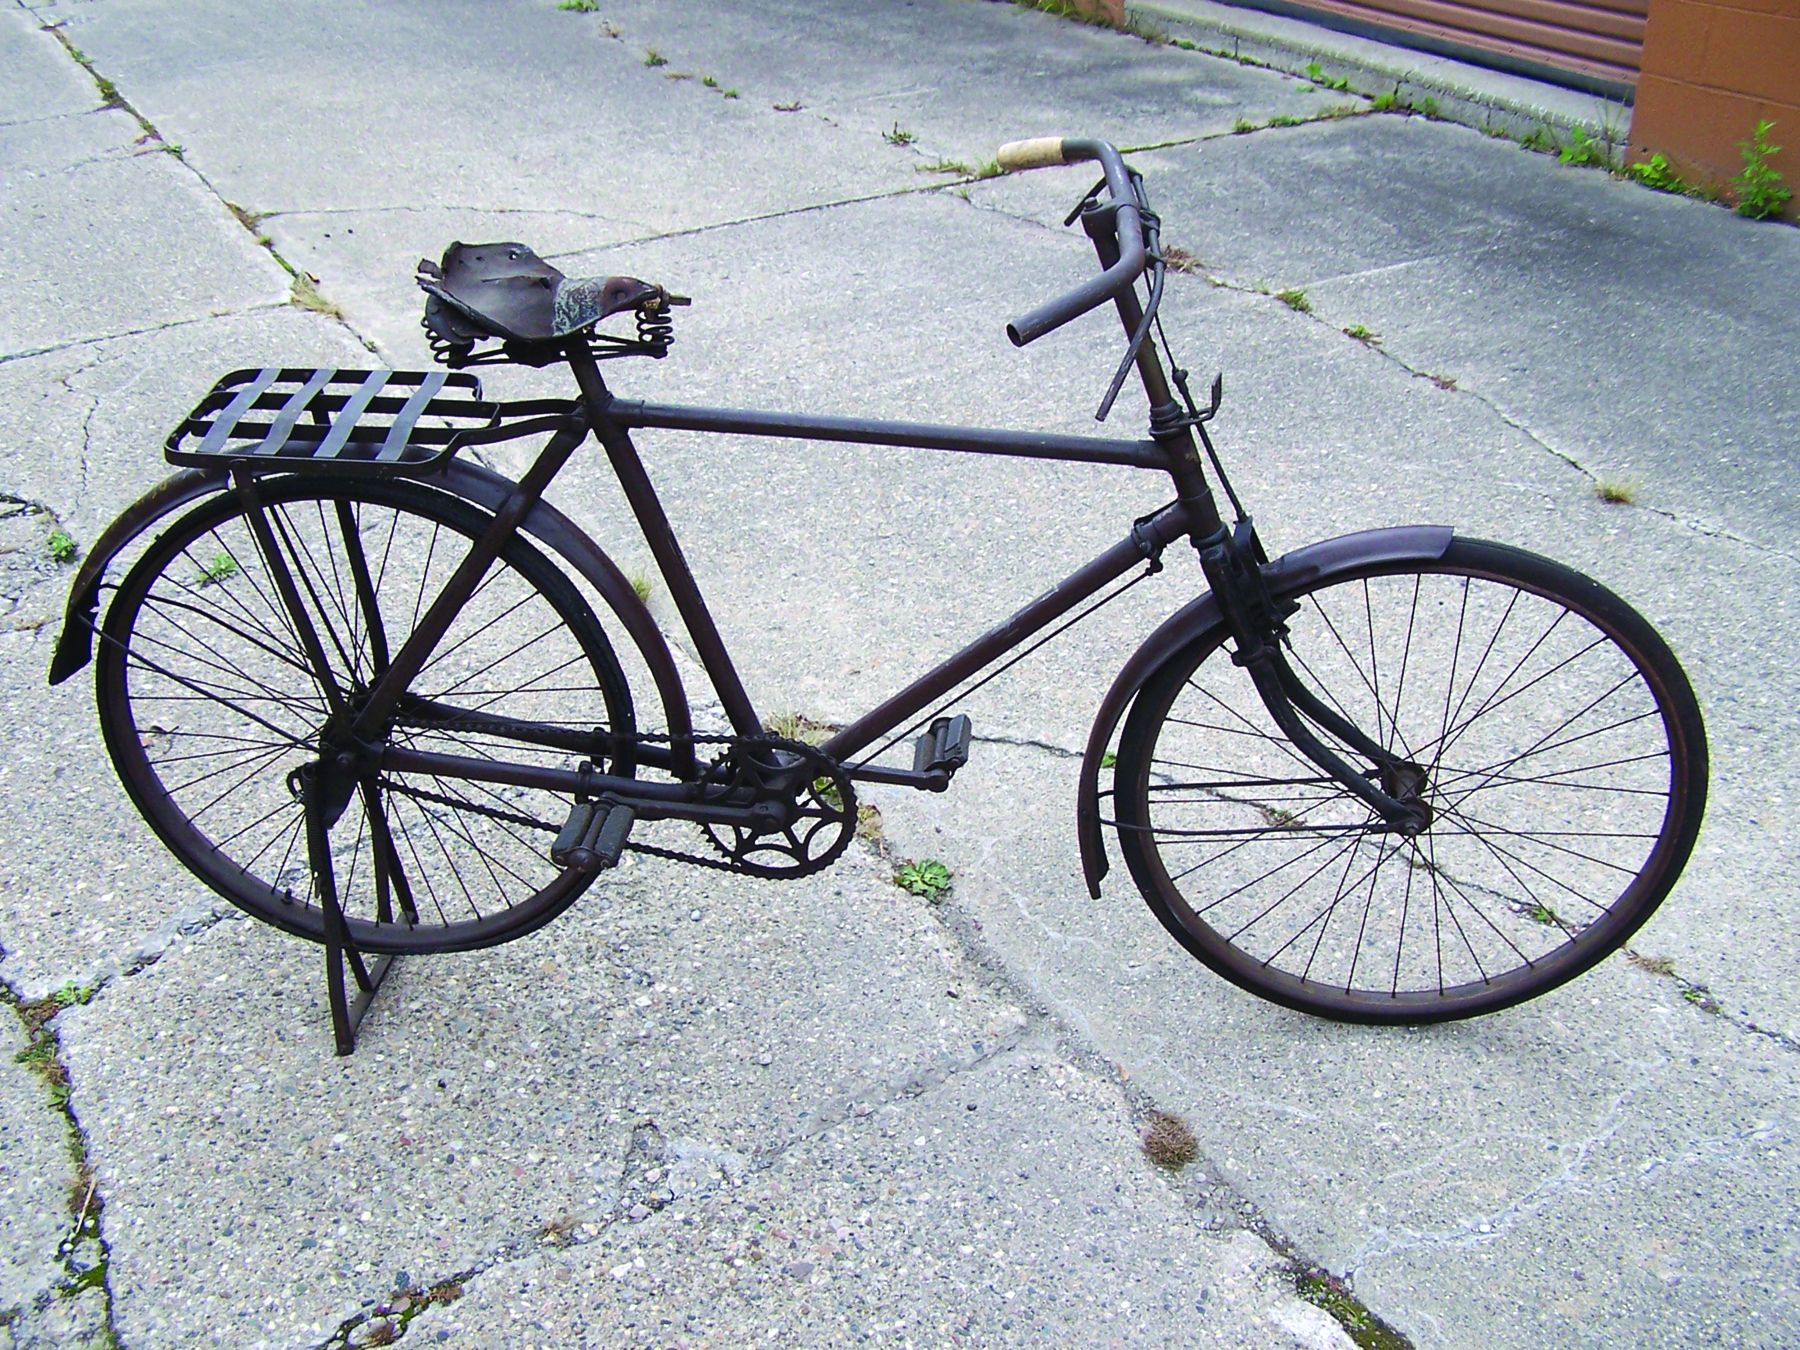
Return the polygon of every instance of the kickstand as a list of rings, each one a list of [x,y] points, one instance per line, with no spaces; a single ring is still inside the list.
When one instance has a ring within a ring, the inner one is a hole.
[[[307,835],[309,862],[322,913],[328,996],[337,1056],[349,1056],[354,1052],[356,1032],[393,962],[391,954],[365,961],[363,953],[351,943],[337,891],[317,772],[311,764],[298,769]],[[344,969],[347,963],[357,991],[354,1000],[348,998]]]

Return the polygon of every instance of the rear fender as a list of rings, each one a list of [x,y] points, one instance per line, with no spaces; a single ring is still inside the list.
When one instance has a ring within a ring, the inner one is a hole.
[[[664,724],[674,740],[677,772],[692,752],[681,743],[692,731],[689,703],[665,639],[624,573],[588,536],[552,505],[540,500],[522,523],[521,530],[563,560],[592,586],[623,626],[643,658],[663,706]],[[169,477],[124,511],[102,534],[84,559],[73,584],[49,671],[49,683],[58,685],[91,662],[99,586],[110,564],[133,540],[176,511],[229,484],[222,469],[188,469]],[[423,486],[459,496],[491,512],[498,512],[513,488],[512,481],[478,464],[458,459],[421,482]]]
[[[162,518],[223,487],[228,479],[222,469],[188,468],[165,479],[129,507],[106,528],[81,562],[66,605],[64,622],[55,647],[48,677],[50,685],[60,684],[91,661],[99,586],[108,566],[123,548]]]
[[[1089,735],[1080,773],[1077,804],[1077,832],[1084,875],[1091,897],[1100,898],[1100,884],[1109,869],[1100,818],[1098,776],[1117,727],[1135,698],[1165,664],[1196,641],[1209,637],[1224,623],[1217,599],[1208,591],[1173,614],[1146,639],[1120,671],[1100,706]],[[1305,546],[1271,562],[1264,572],[1271,591],[1277,597],[1290,594],[1323,578],[1370,564],[1441,559],[1454,533],[1448,526],[1406,526],[1360,532]]]

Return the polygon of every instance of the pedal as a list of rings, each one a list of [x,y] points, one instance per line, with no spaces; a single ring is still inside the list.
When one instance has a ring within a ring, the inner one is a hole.
[[[552,845],[550,855],[553,863],[585,872],[605,870],[618,863],[635,817],[633,809],[625,804],[602,802],[576,802],[568,819]]]
[[[913,774],[933,779],[933,790],[944,790],[954,772],[968,762],[972,737],[972,724],[967,714],[935,719],[915,743]]]

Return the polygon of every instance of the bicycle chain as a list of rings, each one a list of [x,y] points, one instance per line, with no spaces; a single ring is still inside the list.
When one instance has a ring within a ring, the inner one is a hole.
[[[791,751],[835,777],[842,777],[841,766],[805,743],[778,737],[744,737],[732,735],[688,735],[679,737],[665,734],[634,733],[630,739],[635,744],[674,744],[740,746],[748,743]],[[647,856],[685,863],[705,869],[747,875],[747,871],[713,833],[697,823],[700,832],[713,849],[713,854],[694,853],[628,839],[624,849]],[[386,791],[397,791],[409,797],[483,815],[531,829],[553,833],[558,828],[544,822],[411,786],[401,787],[384,782]]]

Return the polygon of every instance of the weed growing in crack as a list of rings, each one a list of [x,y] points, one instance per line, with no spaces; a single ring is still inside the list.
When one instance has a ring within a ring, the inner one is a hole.
[[[1165,1110],[1152,1113],[1142,1139],[1142,1151],[1155,1165],[1171,1170],[1178,1170],[1194,1160],[1198,1155],[1198,1143],[1190,1128],[1181,1117]]]
[[[539,1229],[539,1238],[553,1245],[562,1246],[569,1245],[581,1221],[578,1216],[571,1213],[565,1213],[546,1221]]]
[[[1200,275],[1204,273],[1203,265],[1200,259],[1190,251],[1177,245],[1164,244],[1161,248],[1162,259],[1167,270],[1186,275]]]
[[[1378,346],[1380,342],[1380,335],[1363,324],[1357,322],[1342,329],[1344,334],[1368,346]]]
[[[1296,1278],[1296,1292],[1302,1299],[1326,1312],[1338,1322],[1356,1345],[1366,1350],[1408,1350],[1409,1342],[1374,1316],[1357,1298],[1346,1283],[1322,1269],[1316,1268],[1299,1273]]]
[[[917,139],[916,133],[902,127],[896,121],[890,130],[882,133],[883,139],[892,146],[903,147],[914,143]]]
[[[947,158],[943,158],[916,166],[916,172],[936,174],[950,174],[969,177],[974,171],[969,165],[961,161]]]
[[[1666,977],[1675,975],[1675,964],[1673,959],[1666,956],[1649,956],[1627,949],[1625,953],[1627,959],[1631,964],[1652,974]]]
[[[1539,126],[1520,139],[1521,148],[1532,151],[1541,152],[1557,151],[1558,146],[1554,133],[1546,126]]]
[[[1304,314],[1311,313],[1313,309],[1313,305],[1303,290],[1298,288],[1287,288],[1274,293],[1274,297],[1296,312]]]
[[[1745,168],[1732,181],[1736,196],[1735,213],[1753,219],[1763,219],[1779,214],[1794,194],[1785,185],[1782,174],[1767,162],[1782,148],[1769,143],[1768,135],[1775,123],[1762,118],[1756,123],[1750,140],[1738,143]]]
[[[1116,767],[1117,762],[1117,755],[1111,751],[1103,752],[1100,762],[1100,768],[1105,769]]]
[[[1249,134],[1259,129],[1259,124],[1243,118],[1235,119],[1232,128],[1232,134],[1237,135]]]
[[[57,1043],[48,1032],[40,1032],[38,1038],[14,1056],[15,1061],[29,1069],[40,1078],[48,1092],[53,1105],[60,1109],[66,1104],[71,1088],[66,1068],[57,1057]]]
[[[1307,119],[1292,115],[1282,114],[1271,117],[1266,125],[1271,128],[1282,128],[1302,125]]]
[[[1446,374],[1436,373],[1434,374],[1426,374],[1425,378],[1438,388],[1447,391],[1454,391],[1458,386],[1457,378]]]
[[[1611,171],[1616,167],[1610,145],[1599,139],[1592,137],[1582,127],[1572,127],[1570,131],[1570,140],[1558,151],[1558,159],[1560,163],[1577,167],[1598,167]]]
[[[998,159],[990,159],[983,162],[974,169],[974,176],[979,180],[987,180],[1004,175],[1008,171],[999,163]]]
[[[237,564],[230,554],[222,552],[213,557],[202,569],[196,582],[196,586],[202,589],[225,582],[238,573],[239,569]]]
[[[798,741],[810,745],[818,745],[828,738],[836,728],[798,713],[775,714],[767,719],[765,727],[770,734],[785,740]]]
[[[646,48],[643,59],[643,65],[649,68],[657,68],[668,65],[668,59],[654,48]]]
[[[46,551],[51,559],[58,564],[66,565],[76,561],[79,556],[79,549],[73,537],[65,530],[59,527],[52,530],[46,541]]]
[[[1706,984],[1694,983],[1685,986],[1680,993],[1683,999],[1703,1012],[1714,1015],[1723,1014],[1723,1005],[1711,993]]]
[[[1326,76],[1320,63],[1316,61],[1307,64],[1304,70],[1305,76],[1314,86],[1338,92],[1349,92],[1350,82],[1344,78],[1332,78]]]
[[[704,87],[711,89],[716,89],[720,87],[715,77],[709,74],[702,77],[701,82]]]
[[[318,290],[316,278],[306,273],[297,273],[292,281],[291,302],[297,306],[342,322],[345,316],[341,308],[327,298]]]
[[[776,103],[772,105],[773,110],[780,112],[788,113],[801,111],[804,105],[801,101],[795,100],[784,103]]]
[[[653,590],[653,584],[647,575],[643,573],[634,573],[629,579],[629,583],[633,592],[640,602],[648,602]]]
[[[1646,161],[1629,166],[1625,171],[1626,177],[1653,190],[1675,194],[1685,194],[1690,190],[1689,186],[1679,175],[1674,172],[1666,155],[1659,152],[1654,154]]]
[[[1638,495],[1638,487],[1636,483],[1625,480],[1600,479],[1595,482],[1595,495],[1603,502],[1616,505],[1634,505]]]
[[[903,862],[894,873],[894,882],[903,889],[933,904],[939,903],[952,886],[952,875],[948,867],[940,861],[928,858]]]

